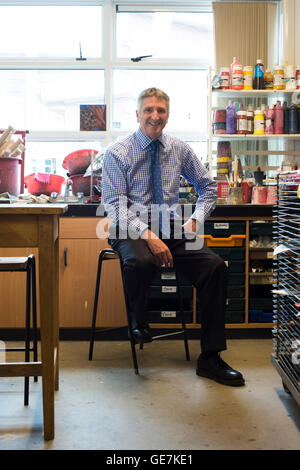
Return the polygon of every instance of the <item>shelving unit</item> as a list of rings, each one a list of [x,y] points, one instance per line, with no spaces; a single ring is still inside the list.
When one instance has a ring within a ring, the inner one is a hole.
[[[300,235],[299,231],[300,215],[300,201],[298,189],[300,185],[300,173],[296,172],[280,174],[277,179],[277,193],[278,199],[275,214],[275,221],[274,239],[278,252],[274,264],[275,277],[274,304],[274,310],[276,314],[273,331],[274,345],[272,362],[282,379],[284,390],[291,393],[300,406],[300,285],[299,281],[300,265]]]
[[[300,138],[300,134],[268,134],[260,135],[248,134],[244,135],[234,134],[213,134],[213,111],[216,109],[226,109],[229,101],[232,100],[242,102],[247,106],[250,102],[255,110],[262,104],[275,104],[278,99],[282,103],[286,100],[289,106],[293,98],[299,94],[299,90],[226,90],[212,89],[212,69],[210,69],[208,76],[208,137],[207,144],[208,159],[211,176],[216,176],[216,150],[213,144],[222,141],[230,141],[232,145],[232,155],[236,155],[241,158],[243,165],[245,171],[254,171],[258,165],[270,176],[275,176],[275,172],[286,156],[292,162],[296,156],[300,154],[300,150],[295,150],[294,142]],[[217,106],[217,102],[222,104]],[[272,156],[273,163],[270,161]]]

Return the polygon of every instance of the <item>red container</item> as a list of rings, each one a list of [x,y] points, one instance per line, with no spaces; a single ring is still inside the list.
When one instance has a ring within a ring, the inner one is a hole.
[[[81,192],[86,196],[90,195],[91,180],[91,176],[88,176],[84,177],[83,174],[73,175],[69,178],[72,180],[72,191],[75,196],[79,192]],[[98,176],[94,175],[93,178],[93,186],[95,185],[99,187],[100,189],[101,185],[101,176]]]
[[[227,198],[229,190],[229,186],[228,182],[224,181],[218,181],[218,198]],[[244,182],[243,180],[242,185],[244,196],[244,203],[246,204],[250,202],[249,198],[250,196],[250,188],[249,184],[245,181]]]
[[[0,158],[0,193],[7,192],[10,194],[18,196],[20,194],[21,178],[21,170],[22,158],[18,157],[8,157],[6,158]]]
[[[33,195],[37,195],[44,194],[50,196],[52,192],[56,192],[56,193],[60,194],[62,185],[65,179],[65,178],[59,175],[53,174],[44,174],[46,180],[47,176],[49,178],[49,182],[43,182],[35,177],[36,173],[31,173],[33,174],[27,175],[24,179],[25,185],[29,193]]]
[[[66,156],[62,164],[63,168],[67,170],[70,176],[77,175],[84,173],[90,164],[91,162],[91,153],[94,152],[95,157],[99,151],[87,149],[84,149],[73,152]]]

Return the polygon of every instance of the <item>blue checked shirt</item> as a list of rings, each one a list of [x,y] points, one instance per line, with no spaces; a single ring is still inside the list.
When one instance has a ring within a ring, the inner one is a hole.
[[[120,224],[124,223],[129,224],[132,229],[140,233],[149,227],[152,199],[151,176],[151,138],[145,135],[140,128],[138,130],[121,141],[114,144],[107,149],[104,156],[102,174],[102,187],[105,209],[114,223]],[[202,222],[207,219],[215,207],[217,196],[217,185],[203,166],[189,145],[177,138],[162,134],[159,139],[159,155],[161,170],[164,199],[165,203],[173,211],[178,206],[180,177],[183,176],[190,184],[194,185],[195,189],[199,196],[196,205],[192,218]],[[129,209],[134,206],[134,210]]]

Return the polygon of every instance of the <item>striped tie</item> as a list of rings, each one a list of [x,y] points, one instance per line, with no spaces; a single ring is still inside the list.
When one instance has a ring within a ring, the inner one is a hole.
[[[159,205],[164,204],[162,181],[161,171],[159,159],[159,141],[151,141],[151,167],[152,189],[153,203]],[[159,229],[165,236],[169,237],[170,231],[169,225],[167,222],[165,209],[164,211],[165,217],[162,217],[162,212],[160,209],[159,214]]]
[[[152,141],[151,146],[151,168],[152,184],[152,188],[153,202],[156,204],[163,204],[164,202],[162,185],[162,181],[161,172],[158,153],[158,145],[159,145],[158,141]]]

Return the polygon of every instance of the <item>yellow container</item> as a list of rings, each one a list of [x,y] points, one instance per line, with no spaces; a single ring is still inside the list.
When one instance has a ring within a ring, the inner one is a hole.
[[[274,69],[274,89],[277,90],[284,90],[285,88],[285,81],[284,70],[283,66],[276,65]]]
[[[264,135],[265,131],[264,130],[264,115],[262,111],[263,110],[257,110],[255,111],[254,122],[254,134],[257,135]]]
[[[252,90],[253,88],[253,67],[251,66],[246,66],[243,68],[243,72],[244,86],[243,85],[244,90]]]

